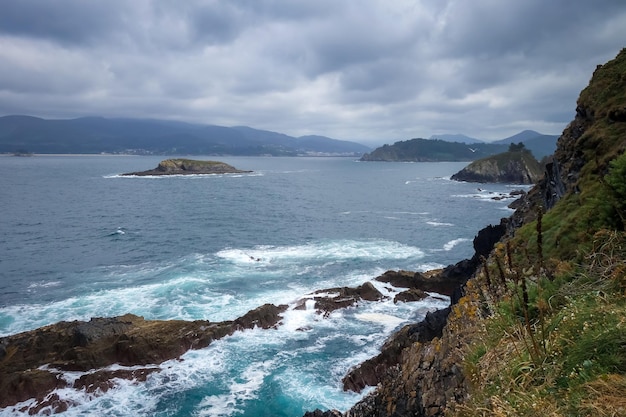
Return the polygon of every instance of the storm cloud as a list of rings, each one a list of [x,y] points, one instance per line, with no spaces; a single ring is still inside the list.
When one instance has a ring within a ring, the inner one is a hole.
[[[500,139],[528,128],[557,135],[574,116],[575,100],[597,66],[614,57],[626,44],[626,4],[620,0],[579,1],[499,0],[342,0],[295,1],[291,0],[195,0],[180,2],[149,0],[90,2],[79,0],[6,0],[0,14],[0,115],[25,114],[49,118],[71,118],[90,115],[110,117],[161,118],[227,126],[245,125],[294,135],[317,134],[374,145],[442,133],[461,133],[484,139]]]

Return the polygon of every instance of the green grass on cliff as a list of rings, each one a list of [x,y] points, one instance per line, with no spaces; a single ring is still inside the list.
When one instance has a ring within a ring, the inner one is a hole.
[[[573,266],[569,263],[545,262],[551,266],[543,270],[534,262],[499,268],[492,262],[490,274],[492,281],[502,272],[506,277],[508,287],[497,289],[503,294],[488,306],[492,313],[485,321],[478,343],[470,348],[464,364],[472,388],[470,400],[461,407],[457,415],[468,416],[482,415],[487,416],[615,416],[626,415],[626,236],[623,232],[603,231],[595,236],[593,250],[585,255],[586,264]],[[508,263],[505,251],[501,248],[497,255],[502,266]],[[485,291],[484,300],[494,299],[494,289]]]
[[[470,385],[469,400],[456,408],[454,415],[471,416],[626,416],[626,153],[626,48],[612,61],[597,69],[589,86],[580,95],[578,106],[585,114],[585,132],[572,144],[559,144],[569,148],[576,159],[582,162],[574,188],[549,211],[516,231],[514,236],[505,244],[499,244],[478,277],[474,298],[481,300],[484,315],[473,344],[466,349],[464,366]]]

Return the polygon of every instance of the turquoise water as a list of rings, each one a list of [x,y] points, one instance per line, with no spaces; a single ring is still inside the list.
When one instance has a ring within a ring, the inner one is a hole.
[[[342,392],[341,379],[351,367],[376,354],[385,339],[403,324],[421,319],[427,311],[445,306],[447,302],[433,297],[417,303],[369,302],[322,317],[311,310],[293,310],[296,302],[317,289],[359,285],[390,269],[426,270],[443,266],[473,255],[471,241],[479,229],[508,215],[507,200],[492,199],[514,188],[504,185],[486,186],[449,181],[449,176],[465,166],[461,163],[363,163],[347,158],[216,158],[253,173],[237,175],[157,177],[120,177],[120,173],[154,168],[161,157],[81,156],[43,156],[20,158],[0,156],[0,176],[2,180],[0,251],[0,337],[63,320],[87,320],[91,317],[120,315],[130,312],[151,319],[185,319],[232,320],[265,303],[291,305],[277,329],[240,331],[203,349],[185,354],[181,360],[167,362],[144,383],[119,380],[116,388],[100,395],[60,389],[58,395],[74,403],[64,415],[149,416],[301,416],[306,410],[336,408],[344,411],[364,395]],[[380,291],[393,297],[393,290],[374,282]],[[20,415],[11,408],[0,410],[0,415]],[[65,379],[77,378],[81,374],[66,372]]]

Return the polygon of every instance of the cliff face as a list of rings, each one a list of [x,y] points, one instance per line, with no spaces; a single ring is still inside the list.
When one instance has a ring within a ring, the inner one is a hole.
[[[557,151],[545,170],[545,176],[518,204],[517,212],[501,224],[508,229],[507,235],[470,275],[461,299],[452,307],[440,336],[424,342],[415,341],[402,350],[398,364],[389,368],[376,390],[345,414],[352,417],[379,416],[503,415],[621,415],[626,408],[623,400],[626,396],[626,328],[622,325],[626,307],[626,259],[623,204],[604,180],[617,160],[626,163],[626,48],[612,61],[597,68],[589,85],[580,95],[574,119],[559,138]]]
[[[452,180],[460,181],[486,183],[534,184],[541,179],[543,173],[539,164],[529,151],[516,151],[514,152],[507,152],[478,160],[473,162],[451,177]]]

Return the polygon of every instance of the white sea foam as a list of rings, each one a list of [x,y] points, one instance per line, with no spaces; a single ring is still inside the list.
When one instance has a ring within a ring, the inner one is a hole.
[[[278,262],[300,262],[304,263],[310,260],[340,260],[360,258],[371,260],[386,259],[405,259],[413,257],[423,257],[424,253],[418,248],[391,241],[371,240],[362,241],[342,240],[322,241],[303,245],[287,246],[259,246],[249,249],[226,249],[218,252],[217,255],[232,262],[249,264],[259,262],[267,264]]]
[[[464,238],[458,238],[448,242],[443,246],[443,250],[448,251],[452,250],[455,246],[464,242],[470,241],[470,239]]]
[[[460,194],[452,195],[452,197],[457,198],[469,198],[476,199],[484,201],[498,202],[516,199],[520,197],[516,195],[512,195],[508,192],[491,191],[478,188],[476,193]]]
[[[356,318],[362,321],[375,323],[382,324],[387,327],[395,328],[406,320],[392,315],[380,313],[361,313],[359,314],[355,314]]]
[[[45,288],[55,287],[60,285],[62,281],[58,281],[54,280],[56,281],[43,281],[32,283],[27,287],[28,289]]]
[[[441,226],[454,226],[454,224],[446,222],[445,222],[427,221],[426,223],[428,224],[436,227]]]
[[[253,362],[243,371],[241,375],[235,378],[231,378],[229,382],[229,392],[225,394],[206,396],[196,408],[196,415],[201,416],[229,416],[242,412],[241,408],[244,402],[256,399],[258,390],[260,389],[266,376],[271,372],[275,361],[269,361]]]
[[[111,179],[121,178],[128,179],[166,179],[170,178],[179,179],[191,179],[214,178],[238,178],[245,177],[264,176],[264,174],[260,172],[252,172],[248,173],[238,173],[234,174],[226,173],[200,174],[181,174],[159,175],[131,175],[115,174],[103,175],[102,178]]]
[[[423,263],[416,266],[416,271],[423,272],[434,270],[441,269],[445,267],[445,265],[437,263]]]
[[[218,252],[215,256],[193,255],[171,263],[110,266],[94,272],[99,281],[86,280],[85,284],[99,289],[91,291],[87,288],[82,294],[47,303],[13,305],[0,308],[0,336],[28,330],[63,320],[88,320],[93,317],[122,315],[130,312],[151,319],[206,319],[214,321],[232,320],[265,303],[285,304],[315,290],[349,285],[357,285],[382,273],[386,269],[377,267],[364,270],[342,271],[341,275],[336,275],[336,265],[361,259],[365,261],[419,259],[425,256],[420,249],[390,241],[373,240],[362,241],[342,240],[338,241],[322,241],[303,245],[287,246],[258,246],[251,249],[226,249]],[[35,290],[38,285],[59,285],[55,282],[35,283],[30,290]]]

